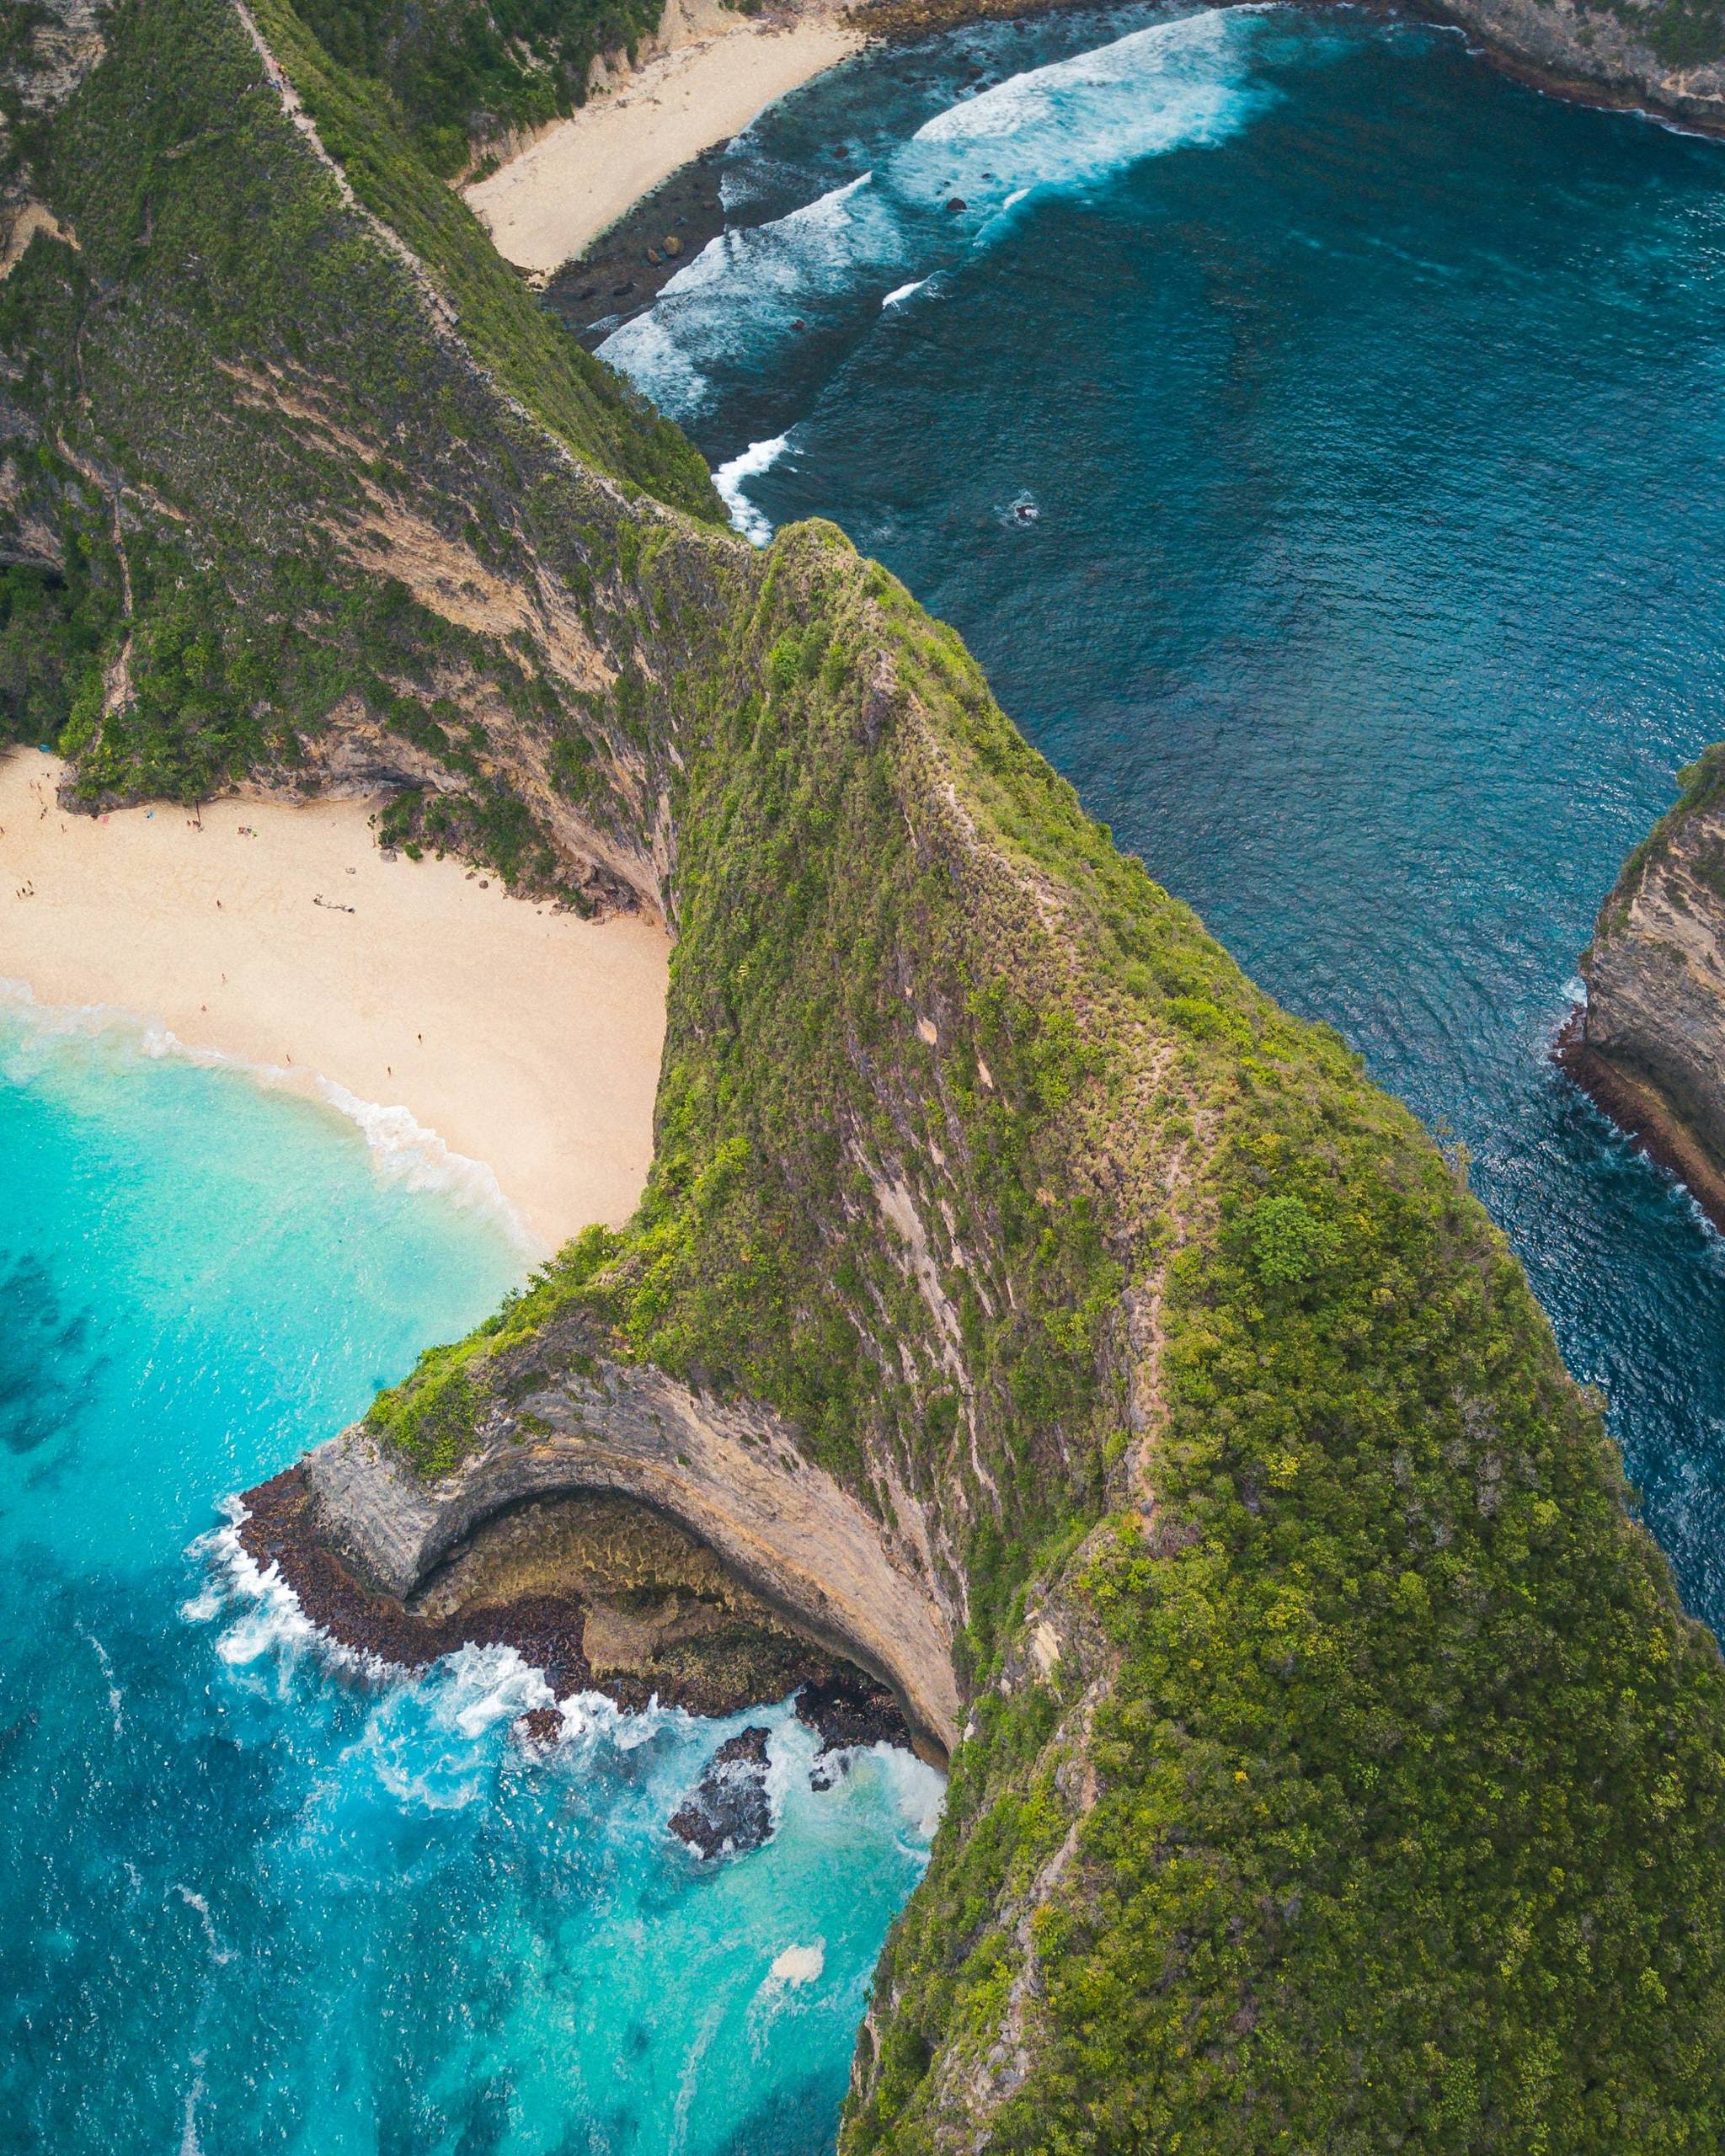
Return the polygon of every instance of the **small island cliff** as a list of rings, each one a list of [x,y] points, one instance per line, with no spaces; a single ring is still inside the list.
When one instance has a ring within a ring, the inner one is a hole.
[[[1023,741],[959,638],[828,524],[793,526],[761,552],[736,538],[692,446],[541,312],[420,152],[398,97],[334,55],[287,0],[61,0],[8,41],[7,187],[40,211],[0,290],[0,650],[12,722],[68,756],[70,802],[375,785],[394,842],[484,860],[518,888],[662,917],[675,939],[649,1187],[628,1225],[578,1237],[468,1339],[434,1350],[278,1497],[324,1508],[318,1543],[406,1614],[438,1625],[542,1561],[509,1540],[528,1506],[645,1499],[684,1540],[651,1556],[724,1623],[743,1591],[890,1681],[927,1727],[956,1736],[939,1838],[881,1963],[840,2137],[845,2151],[1527,2152],[1711,2149],[1725,2139],[1725,1668],[1626,1500],[1599,1401],[1572,1382],[1515,1258],[1454,1166],[1334,1033],[1281,1011]],[[644,1561],[632,1518],[586,1575],[615,1636]]]
[[[1558,1042],[1557,1059],[1616,1121],[1642,1142],[1652,1156],[1681,1178],[1716,1225],[1725,1230],[1725,744],[1714,744],[1680,775],[1681,798],[1630,856],[1600,910],[1591,943],[1579,961],[1587,997]]]

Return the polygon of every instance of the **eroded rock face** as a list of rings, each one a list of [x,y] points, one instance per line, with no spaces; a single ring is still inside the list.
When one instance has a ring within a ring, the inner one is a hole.
[[[821,1731],[830,1760],[835,1746],[910,1737],[889,1694],[832,1655],[724,1571],[713,1554],[672,1522],[624,1497],[604,1495],[531,1501],[488,1519],[404,1599],[365,1582],[328,1543],[316,1495],[302,1469],[293,1469],[250,1493],[241,1537],[257,1563],[278,1566],[311,1619],[344,1645],[403,1668],[420,1668],[466,1644],[511,1646],[544,1674],[558,1695],[593,1689],[638,1712],[655,1701],[718,1717],[805,1693],[814,1704],[804,1718]],[[561,1716],[548,1708],[527,1719],[523,1734],[542,1745],[556,1741]]]
[[[950,1618],[927,1585],[891,1545],[884,1526],[826,1471],[801,1454],[774,1415],[752,1403],[716,1401],[647,1366],[598,1360],[579,1339],[542,1340],[534,1353],[555,1375],[534,1386],[524,1373],[516,1404],[492,1412],[475,1449],[441,1479],[427,1482],[365,1425],[356,1425],[308,1456],[303,1469],[328,1550],[372,1596],[414,1609],[450,1554],[489,1522],[530,1501],[611,1492],[653,1508],[710,1550],[724,1573],[834,1658],[854,1662],[892,1689],[924,1747],[943,1758],[957,1739],[959,1714]],[[617,1651],[628,1629],[625,1609],[611,1618],[597,1659]],[[806,1670],[765,1697],[782,1696]]]
[[[1592,945],[1580,963],[1588,990],[1585,1010],[1559,1049],[1559,1059],[1616,1120],[1642,1139],[1653,1156],[1680,1175],[1717,1223],[1725,1225],[1725,744],[1686,772],[1684,798],[1631,857],[1601,911]]]
[[[1603,103],[1627,105],[1642,104],[1710,128],[1725,127],[1725,64],[1706,50],[1712,40],[1710,27],[1685,18],[1666,0],[1651,0],[1612,10],[1573,4],[1573,0],[1443,0],[1429,12],[1480,35],[1498,57],[1546,84],[1594,94]]]

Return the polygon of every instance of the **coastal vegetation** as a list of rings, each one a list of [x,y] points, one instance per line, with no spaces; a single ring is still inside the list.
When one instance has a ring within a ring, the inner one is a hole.
[[[305,0],[302,18],[334,61],[350,72],[385,87],[399,109],[422,157],[440,176],[451,176],[468,163],[476,149],[507,131],[523,132],[563,115],[585,102],[592,64],[601,54],[624,51],[633,59],[638,43],[658,28],[664,0],[489,0],[477,7],[469,0]]]
[[[1630,1509],[1598,1402],[1572,1383],[1516,1262],[1449,1159],[1332,1033],[1281,1012],[1022,739],[958,638],[828,525],[791,528],[761,555],[729,535],[694,451],[534,309],[378,91],[281,0],[256,8],[264,54],[225,0],[121,0],[101,58],[30,148],[31,181],[78,244],[40,232],[0,292],[0,529],[13,558],[0,648],[17,709],[57,718],[86,798],[206,790],[240,771],[302,788],[361,769],[393,789],[398,841],[481,848],[583,899],[657,906],[676,932],[653,1173],[635,1220],[580,1238],[470,1340],[436,1350],[371,1413],[378,1438],[432,1476],[499,1428],[530,1438],[526,1384],[577,1330],[591,1359],[656,1364],[700,1393],[763,1402],[878,1520],[953,1614],[968,1717],[931,1866],[887,1948],[841,2132],[847,2150],[1596,2152],[1709,2149],[1725,2135],[1725,1668]]]

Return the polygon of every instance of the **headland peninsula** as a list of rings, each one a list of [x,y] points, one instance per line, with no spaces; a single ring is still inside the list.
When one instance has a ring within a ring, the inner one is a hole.
[[[1334,1032],[1279,1009],[1022,737],[958,634],[820,519],[745,543],[686,439],[548,320],[448,183],[486,139],[461,98],[397,64],[420,17],[373,47],[284,0],[52,0],[8,41],[7,198],[28,232],[0,305],[0,510],[15,731],[58,747],[67,804],[100,814],[327,782],[356,741],[388,745],[390,846],[436,853],[538,899],[661,918],[672,941],[646,1189],[620,1229],[590,1223],[467,1337],[437,1347],[287,1476],[301,1560],[326,1557],[389,1622],[458,1608],[446,1564],[487,1577],[523,1508],[604,1500],[632,1548],[648,1512],[678,1530],[660,1586],[710,1553],[726,1578],[881,1681],[951,1761],[940,1833],[878,1969],[838,2136],[844,2152],[1512,2152],[1706,2148],[1725,2129],[1725,1666],[1631,1506],[1599,1397],[1570,1376],[1519,1264],[1466,1176]],[[1574,46],[1634,83],[1646,28],[1679,37],[1672,99],[1713,97],[1718,22],[1675,6],[1594,21],[1518,3],[1481,10],[1513,45]],[[515,1564],[591,1566],[565,1512]],[[540,917],[485,890],[475,900],[530,935]],[[763,1764],[752,1726],[725,1764]]]

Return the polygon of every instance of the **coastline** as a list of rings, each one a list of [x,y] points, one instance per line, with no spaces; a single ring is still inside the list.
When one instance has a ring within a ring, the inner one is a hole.
[[[1020,19],[1095,5],[1095,0],[870,0],[828,13],[831,0],[791,21],[766,24],[681,0],[670,44],[606,94],[527,141],[499,167],[461,189],[501,254],[547,295],[547,304],[577,336],[590,343],[653,305],[664,285],[725,226],[716,163],[729,141],[766,108],[845,59],[872,45],[911,43],[965,24]],[[1709,139],[1725,139],[1725,120],[1687,95],[1664,103],[1643,83],[1589,75],[1500,43],[1477,11],[1446,9],[1438,0],[1359,0],[1370,13],[1412,17],[1461,36],[1475,61],[1539,93]]]
[[[762,1655],[759,1625],[769,1614],[746,1588],[725,1584],[711,1552],[696,1550],[711,1580],[677,1579],[666,1594],[649,1566],[621,1588],[584,1578],[579,1529],[540,1577],[496,1578],[494,1593],[457,1598],[450,1608],[410,1606],[361,1579],[322,1532],[314,1492],[303,1462],[244,1493],[233,1528],[237,1545],[263,1578],[278,1578],[320,1635],[345,1652],[399,1669],[418,1670],[465,1645],[511,1646],[542,1674],[558,1696],[596,1692],[632,1714],[664,1706],[720,1719],[795,1694],[798,1717],[819,1732],[828,1751],[883,1742],[916,1750],[914,1737],[889,1689],[793,1623],[774,1626],[776,1652]],[[718,1621],[720,1653],[705,1661],[666,1651],[677,1626],[710,1599],[716,1582],[721,1597],[740,1604]],[[611,1600],[627,1602],[631,1614],[620,1621]],[[604,1646],[594,1659],[596,1620],[602,1630]],[[655,1588],[668,1608],[654,1609]]]
[[[836,14],[812,12],[788,24],[761,24],[740,14],[651,61],[615,93],[592,100],[462,193],[505,259],[537,280],[580,256],[634,205],[700,155],[739,132],[767,106],[864,47],[866,35]]]
[[[1655,1164],[1675,1176],[1715,1228],[1725,1235],[1725,1176],[1653,1086],[1627,1073],[1594,1049],[1584,1038],[1586,1005],[1578,1006],[1566,1022],[1552,1047],[1551,1059]]]
[[[455,862],[388,860],[376,845],[367,803],[335,799],[301,805],[230,797],[196,812],[163,803],[88,818],[60,810],[54,792],[63,766],[35,750],[0,754],[0,979],[20,985],[38,1006],[102,1011],[168,1029],[180,1048],[245,1065],[349,1113],[381,1147],[423,1145],[431,1132],[453,1155],[483,1165],[533,1245],[547,1251],[594,1220],[618,1225],[633,1211],[646,1177],[664,1028],[669,942],[662,928],[633,917],[592,922],[516,898]]]

